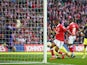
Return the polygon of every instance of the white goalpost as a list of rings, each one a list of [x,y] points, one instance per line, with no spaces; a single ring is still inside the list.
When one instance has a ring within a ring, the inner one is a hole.
[[[0,64],[31,64],[35,63],[33,64],[40,63],[47,63],[47,0],[2,0],[0,1],[1,9],[1,13],[2,13],[1,17],[2,17],[1,21],[3,21],[0,25],[2,29],[1,31],[4,33],[0,33],[3,35],[3,38],[0,37],[0,38],[3,42],[1,43],[1,40],[0,42],[1,44],[0,45]]]
[[[44,0],[44,5],[43,3],[44,7],[44,63],[47,63],[47,47],[46,49],[47,45],[47,0]]]

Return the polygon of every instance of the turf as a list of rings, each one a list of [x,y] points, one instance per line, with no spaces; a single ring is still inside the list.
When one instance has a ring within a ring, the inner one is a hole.
[[[48,60],[47,61],[49,62],[47,64],[41,63],[35,63],[31,64],[33,63],[29,63],[15,64],[8,64],[9,65],[87,65],[87,57],[84,59],[82,59],[82,53],[80,52],[81,53],[76,53],[75,52],[76,56],[75,58],[71,58],[65,57],[65,59],[61,59],[49,60],[49,59],[51,56],[48,52],[48,56],[47,54],[48,58],[47,58]],[[8,59],[11,60],[17,61],[18,60],[23,61],[27,61],[27,62],[31,60],[31,61],[35,61],[36,60],[41,61],[43,56],[41,52],[32,53],[28,53],[22,52],[21,53],[17,52],[13,53],[14,52],[10,53],[0,53],[0,62],[4,62],[5,63]],[[0,65],[4,65],[2,64],[0,64]],[[32,56],[33,55],[35,56]],[[31,56],[31,57],[30,58],[30,56]],[[37,56],[39,57],[36,57]],[[32,60],[32,58],[33,58],[33,59]],[[38,58],[39,58],[39,59],[38,60]],[[7,64],[6,64],[6,65],[7,65]]]
[[[87,65],[87,58],[83,59],[82,60],[81,55],[77,55],[79,56],[76,56],[76,58],[70,58],[60,59],[52,60],[48,60],[48,62],[54,63],[58,63],[60,65],[60,64],[69,65]]]

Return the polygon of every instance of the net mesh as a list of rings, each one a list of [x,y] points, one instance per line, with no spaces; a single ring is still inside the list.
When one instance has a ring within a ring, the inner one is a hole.
[[[32,61],[30,62],[34,61],[37,62],[35,61],[40,61],[40,63],[43,59],[43,50],[39,50],[42,49],[43,49],[43,0],[0,0],[0,63],[3,62],[3,63],[7,62],[20,61]],[[36,52],[37,51],[39,52]]]

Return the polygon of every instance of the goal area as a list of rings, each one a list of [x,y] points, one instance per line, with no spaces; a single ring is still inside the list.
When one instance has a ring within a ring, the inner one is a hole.
[[[0,64],[22,64],[39,63],[47,63],[47,0],[0,0],[0,29],[1,27],[0,32]]]

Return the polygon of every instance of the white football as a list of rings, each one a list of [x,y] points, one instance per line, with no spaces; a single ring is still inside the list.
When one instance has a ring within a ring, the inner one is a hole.
[[[17,20],[17,24],[16,26],[18,29],[21,25],[21,24],[20,20]]]
[[[51,45],[51,42],[47,42],[47,46],[50,47],[51,47],[52,43]]]

